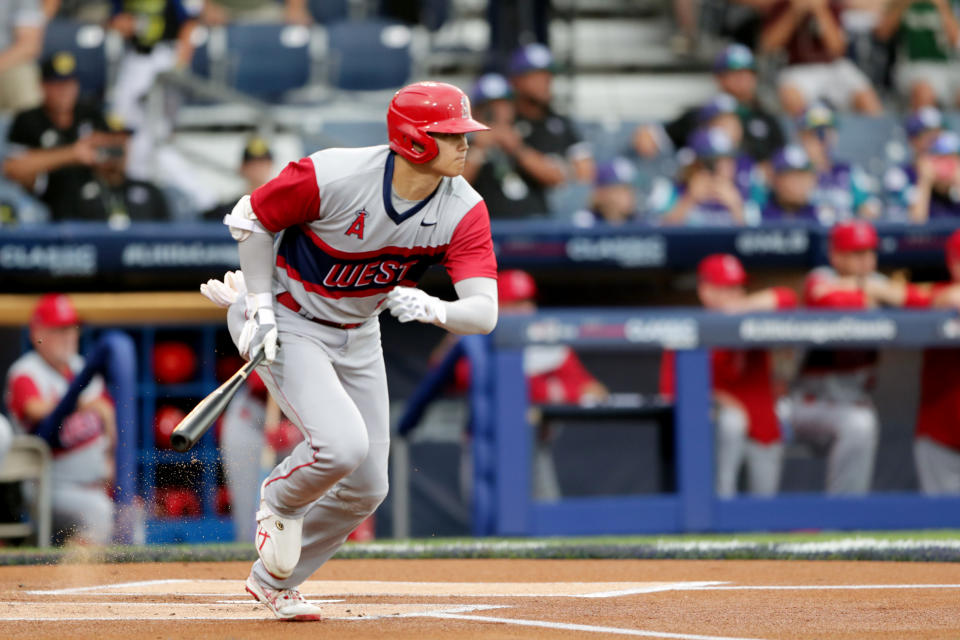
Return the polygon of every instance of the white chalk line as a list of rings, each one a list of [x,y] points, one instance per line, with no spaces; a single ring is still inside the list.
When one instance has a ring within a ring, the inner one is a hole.
[[[674,640],[763,640],[761,639],[693,634],[675,633],[590,625],[523,619],[492,617],[477,615],[468,615],[452,613],[430,613],[418,617],[427,617],[443,619],[498,623],[562,630],[634,636],[653,638],[662,638]]]
[[[752,590],[871,590],[894,589],[960,589],[960,584],[869,584],[867,585],[727,585],[696,587],[691,587],[690,590],[707,591]]]

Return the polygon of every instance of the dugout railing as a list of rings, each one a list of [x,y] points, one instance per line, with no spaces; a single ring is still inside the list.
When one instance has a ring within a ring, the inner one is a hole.
[[[789,493],[770,498],[717,498],[714,489],[714,437],[710,417],[710,347],[739,348],[776,347],[895,348],[957,347],[960,354],[960,316],[951,311],[799,312],[734,316],[695,310],[577,310],[547,311],[530,316],[503,316],[493,336],[464,338],[460,345],[471,361],[472,382],[469,395],[474,459],[473,532],[477,535],[519,536],[532,535],[571,535],[750,530],[939,528],[960,526],[960,497],[930,497],[915,493],[873,493],[863,496],[830,496],[820,493]],[[594,350],[674,350],[676,354],[676,390],[674,417],[676,492],[667,494],[565,498],[552,502],[537,502],[531,496],[532,431],[527,421],[527,387],[522,368],[523,347],[554,344]],[[418,418],[417,411],[441,386],[444,372],[438,370],[424,382],[410,403],[411,410],[399,423],[400,434],[410,430]]]

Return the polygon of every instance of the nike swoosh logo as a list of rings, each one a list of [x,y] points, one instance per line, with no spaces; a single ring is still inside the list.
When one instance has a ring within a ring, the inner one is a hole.
[[[420,225],[423,226],[433,226],[437,224],[437,222],[436,221],[432,222],[429,222],[421,221]]]

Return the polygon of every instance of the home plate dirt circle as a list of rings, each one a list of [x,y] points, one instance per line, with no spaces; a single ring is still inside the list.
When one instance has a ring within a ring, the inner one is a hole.
[[[0,638],[112,639],[119,638],[381,638],[595,638],[640,637],[680,640],[815,639],[960,638],[960,568],[957,564],[872,562],[580,560],[333,560],[301,588],[306,598],[321,605],[327,619],[319,623],[282,623],[242,592],[249,566],[245,563],[79,564],[0,568]]]

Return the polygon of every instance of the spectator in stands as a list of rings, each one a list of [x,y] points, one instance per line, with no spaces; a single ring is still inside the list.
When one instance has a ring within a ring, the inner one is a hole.
[[[699,129],[692,135],[684,155],[689,157],[676,183],[661,178],[655,181],[648,199],[648,208],[659,224],[672,226],[683,225],[703,226],[708,225],[745,225],[748,218],[755,220],[758,216],[753,203],[746,200],[747,190],[743,188],[743,180],[738,178],[736,150],[732,140],[724,131],[717,129]]]
[[[233,22],[286,22],[290,24],[309,25],[313,22],[306,0],[285,0],[282,4],[274,0],[205,0],[201,18],[204,23],[210,25],[222,25]]]
[[[44,438],[53,449],[52,492],[54,523],[58,538],[104,545],[111,540],[113,525],[113,503],[105,490],[113,478],[113,451],[116,441],[116,420],[114,408],[100,377],[95,377],[65,411],[59,405],[71,382],[84,368],[84,359],[78,354],[79,318],[69,298],[60,294],[49,294],[40,298],[30,320],[30,337],[34,349],[20,357],[11,367],[7,379],[5,401],[18,430]],[[51,419],[59,412],[66,416],[61,422]]]
[[[490,131],[473,133],[463,175],[487,200],[493,199],[499,202],[498,214],[502,216],[517,217],[525,214],[521,206],[513,207],[511,203],[521,202],[527,190],[518,173],[517,164],[503,148],[516,141],[516,133],[513,129],[515,114],[512,91],[508,81],[502,74],[488,73],[478,78],[470,92],[471,106],[475,118],[490,127]]]
[[[799,116],[808,105],[819,100],[828,100],[838,108],[850,108],[869,115],[878,115],[883,110],[879,98],[864,73],[845,57],[847,41],[840,19],[843,4],[841,0],[780,0],[769,9],[761,37],[761,49],[768,53],[786,50],[788,61],[778,80],[781,103],[789,115]]]
[[[244,191],[229,199],[203,214],[204,219],[220,222],[233,208],[238,198],[245,194],[249,194],[272,178],[274,174],[273,155],[267,140],[259,136],[254,136],[247,139],[242,153],[239,174],[244,180]]]
[[[877,354],[876,349],[811,349],[806,353],[791,392],[789,418],[796,441],[808,443],[827,454],[826,491],[835,494],[862,494],[870,489],[878,432],[877,417],[871,394],[876,376]],[[855,220],[836,224],[830,231],[828,256],[831,265],[816,268],[807,276],[804,292],[805,304],[813,309],[854,310],[882,306],[899,307],[920,305],[925,298],[917,288],[885,277],[876,271],[878,238],[876,231],[868,221]]]
[[[952,218],[960,218],[960,154],[960,136],[952,132],[941,132],[933,141],[926,153],[918,157],[915,165],[916,181],[915,188],[908,194],[909,217],[912,222],[921,224],[930,219],[947,217]]]
[[[960,376],[955,375],[957,364],[960,360],[960,350],[953,348],[929,348],[924,351],[914,448],[915,459],[921,491],[927,494],[960,494]],[[935,284],[929,293],[931,307],[960,309],[960,229],[948,238],[945,248],[946,259],[951,281]]]
[[[0,5],[0,111],[19,111],[32,108],[38,105],[42,101],[37,63],[42,51],[45,18],[40,0],[4,0]]]
[[[819,222],[829,225],[832,221],[832,212],[821,210],[814,201],[817,184],[817,176],[809,157],[803,149],[796,145],[788,145],[776,153],[772,160],[773,176],[771,193],[762,210],[762,222],[804,221]]]
[[[743,134],[743,149],[756,163],[768,160],[774,152],[786,143],[786,138],[777,117],[763,109],[757,98],[757,79],[754,56],[748,47],[738,44],[727,46],[717,57],[713,65],[715,83],[720,91],[733,97],[737,101],[736,112],[740,118]],[[664,125],[656,124],[641,125],[634,133],[633,146],[642,157],[651,158],[683,147],[686,141],[701,122],[701,105],[686,110],[680,117]]]
[[[815,201],[822,211],[822,216],[833,216],[828,222],[847,220],[856,215],[871,220],[880,216],[881,204],[878,197],[876,181],[858,166],[836,160],[833,156],[837,138],[835,113],[828,107],[821,103],[812,105],[804,111],[798,122],[799,140],[810,159],[818,175],[818,185]]]
[[[192,35],[197,24],[197,3],[186,0],[161,0],[145,3],[138,0],[113,0],[114,11],[109,27],[126,40],[126,50],[119,64],[109,111],[134,131],[128,149],[127,172],[130,177],[168,186],[183,194],[189,202],[193,214],[208,210],[217,205],[217,197],[213,190],[196,178],[190,166],[172,146],[165,144],[172,131],[173,114],[165,111],[147,113],[148,95],[161,73],[185,69],[190,65],[194,49]]]
[[[957,17],[957,3],[952,0],[893,0],[888,3],[886,13],[875,29],[876,36],[884,42],[895,37],[898,53],[894,76],[896,88],[903,96],[908,97],[912,109],[939,104],[945,107],[960,106],[960,80],[956,72],[957,48],[960,43],[960,24]]]
[[[746,464],[748,492],[759,495],[773,495],[778,491],[781,470],[782,446],[779,423],[775,411],[776,398],[770,354],[764,349],[739,350],[713,349],[711,353],[714,416],[716,435],[716,492],[719,497],[731,497],[736,494],[740,468]],[[731,254],[713,254],[703,259],[698,266],[698,296],[705,309],[727,313],[742,313],[794,308],[798,298],[792,289],[784,287],[775,287],[748,294],[746,289],[747,275],[739,260]],[[660,378],[660,392],[671,399],[675,394],[675,357],[673,351],[665,351],[661,361]]]
[[[934,107],[924,107],[912,113],[905,120],[904,127],[912,153],[911,162],[887,168],[883,177],[883,189],[885,196],[885,219],[898,221],[908,221],[910,217],[911,204],[917,201],[917,162],[928,155],[930,147],[944,129],[944,121],[942,113]]]
[[[76,202],[85,185],[96,182],[92,168],[102,156],[102,150],[113,141],[113,137],[104,133],[109,129],[99,107],[78,100],[79,85],[76,79],[76,60],[70,52],[59,52],[46,59],[42,66],[43,105],[18,113],[11,125],[8,135],[10,151],[3,164],[3,173],[29,191],[36,192],[49,207],[54,220],[71,219],[75,212]]]
[[[514,97],[515,117],[512,127],[502,127],[493,137],[499,150],[509,158],[509,162],[515,169],[497,177],[501,188],[488,192],[478,189],[485,198],[492,217],[524,217],[548,212],[547,189],[560,186],[571,180],[586,182],[592,180],[594,171],[593,159],[588,145],[582,140],[569,119],[554,112],[551,106],[552,97],[553,59],[548,48],[540,44],[530,44],[515,51],[509,63],[509,79]]]
[[[619,157],[611,161],[600,163],[597,168],[593,190],[590,197],[589,208],[575,212],[573,220],[574,224],[581,227],[590,227],[600,224],[616,226],[629,222],[639,220],[636,191],[634,185],[635,171],[629,160]]]

